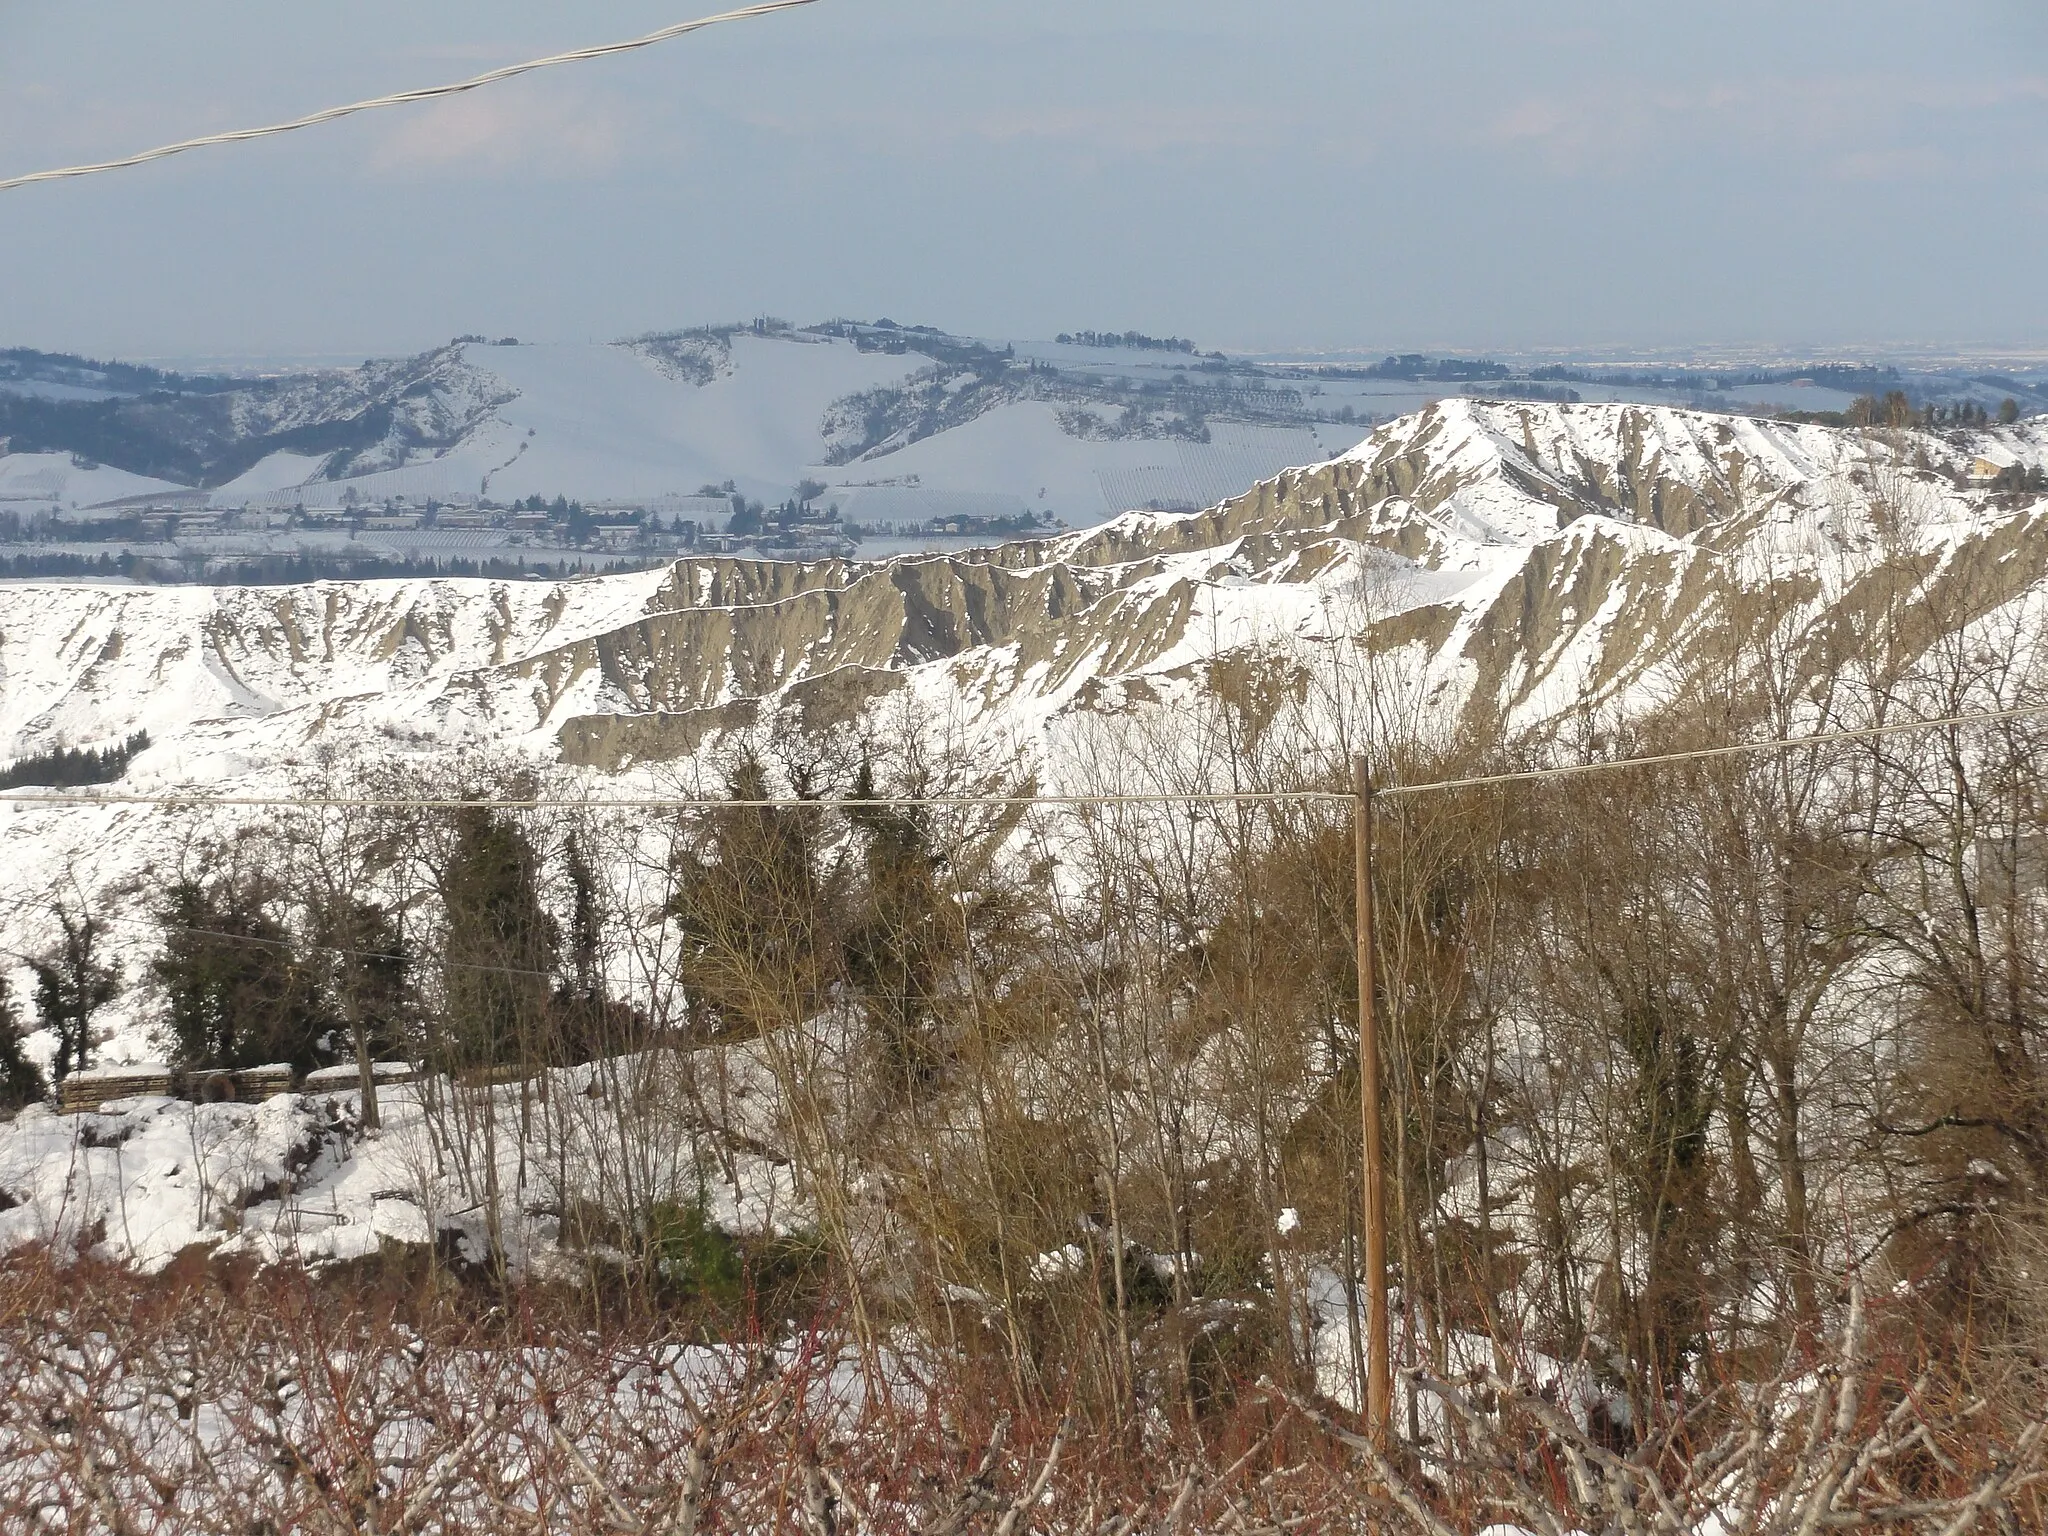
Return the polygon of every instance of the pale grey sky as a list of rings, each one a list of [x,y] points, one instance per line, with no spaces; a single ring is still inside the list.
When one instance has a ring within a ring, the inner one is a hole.
[[[132,357],[399,352],[471,331],[570,341],[774,312],[797,320],[881,315],[993,336],[1132,326],[1225,347],[1580,348],[1766,343],[1827,349],[1888,342],[2038,344],[2048,339],[2048,9],[2037,0],[1521,0],[1253,0],[822,0],[817,6],[507,85],[490,93],[99,178],[0,194],[0,342]],[[180,0],[0,0],[0,175],[128,151],[631,34],[718,7],[715,0],[619,0],[600,6],[521,0]]]

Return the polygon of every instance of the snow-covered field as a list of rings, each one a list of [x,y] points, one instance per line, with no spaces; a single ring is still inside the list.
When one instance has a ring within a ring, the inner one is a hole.
[[[26,514],[77,509],[148,493],[173,493],[187,489],[165,480],[154,479],[101,465],[82,464],[66,453],[0,453],[0,511],[13,510]]]

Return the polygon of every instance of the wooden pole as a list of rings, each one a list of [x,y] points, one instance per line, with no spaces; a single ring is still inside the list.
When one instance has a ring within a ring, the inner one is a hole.
[[[1354,759],[1354,842],[1356,893],[1356,962],[1359,999],[1359,1052],[1363,1142],[1363,1192],[1364,1278],[1367,1302],[1367,1341],[1366,1422],[1369,1435],[1383,1441],[1389,1425],[1391,1408],[1391,1363],[1387,1274],[1386,1218],[1379,1054],[1374,982],[1372,841],[1372,788],[1365,756]]]

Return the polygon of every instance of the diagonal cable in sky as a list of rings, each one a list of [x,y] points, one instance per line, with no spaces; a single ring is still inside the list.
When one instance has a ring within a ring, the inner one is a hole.
[[[359,113],[461,94],[539,70],[606,57],[649,47],[710,27],[816,3],[816,0],[764,0],[757,4],[668,26],[631,40],[588,47],[501,67],[459,82],[414,89],[322,110],[299,118],[267,126],[230,131],[176,142],[113,160],[58,168],[0,180],[0,193],[37,183],[69,179],[137,166],[193,150],[274,136],[320,125]]]

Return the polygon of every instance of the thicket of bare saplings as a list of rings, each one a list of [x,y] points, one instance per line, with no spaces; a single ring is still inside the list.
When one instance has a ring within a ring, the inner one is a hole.
[[[1435,1449],[1377,1447],[1301,1391],[1271,1380],[1191,1422],[1154,1414],[1094,1429],[1072,1412],[1012,1400],[1000,1376],[956,1357],[889,1356],[863,1372],[830,1315],[781,1339],[692,1346],[651,1320],[613,1313],[595,1326],[581,1299],[527,1285],[489,1305],[418,1270],[336,1276],[181,1269],[149,1282],[18,1258],[0,1267],[0,1361],[11,1387],[0,1403],[0,1525],[132,1536],[188,1531],[656,1533],[1049,1533],[1408,1531],[1443,1536],[1514,1522],[1532,1531],[1800,1533],[1851,1526],[1898,1530],[2037,1529],[2044,1511],[2031,1465],[2043,1428],[1915,1368],[1857,1308],[1809,1381],[1780,1374],[1714,1391],[1628,1447],[1588,1428],[1555,1400],[1488,1373],[1419,1380],[1444,1428]]]
[[[1068,744],[1077,804],[898,803],[911,797],[1030,793],[1032,780],[910,718],[884,740],[786,733],[734,748],[715,783],[732,803],[691,810],[327,808],[224,834],[196,824],[185,867],[166,874],[156,986],[187,1064],[370,1058],[401,1051],[422,1063],[435,1157],[487,1219],[486,1287],[509,1312],[532,1304],[503,1222],[540,1212],[579,1262],[592,1325],[784,1345],[824,1327],[872,1390],[914,1360],[950,1439],[900,1441],[899,1401],[839,1467],[766,1408],[727,1467],[791,1524],[958,1528],[969,1505],[1004,1531],[1186,1525],[1298,1530],[1390,1513],[1432,1531],[1490,1512],[1544,1529],[1678,1530],[1717,1499],[1759,1530],[1820,1530],[1882,1505],[1902,1528],[2031,1527],[2048,1336],[2048,716],[2023,717],[1427,793],[1400,789],[1546,764],[1660,756],[2048,703],[2036,622],[1996,591],[1899,577],[1801,628],[1796,587],[1750,582],[1693,641],[1656,707],[1579,717],[1579,736],[1513,743],[1482,718],[1437,734],[1391,660],[1337,667],[1283,650],[1210,668],[1167,727],[1139,713]],[[1383,787],[1373,855],[1401,1450],[1357,1446],[1325,1407],[1356,1398],[1364,1363],[1351,808],[1335,797],[1141,802],[1112,796],[1340,790],[1354,748]],[[682,1464],[725,1422],[701,1408],[646,1444],[665,1471],[594,1470],[534,1428],[560,1496],[615,1529],[670,1529],[626,1485],[708,1486]],[[787,1167],[806,1229],[723,1233],[706,1218],[705,1183],[745,1155]],[[504,1500],[492,1395],[548,1392],[494,1384],[427,1471]],[[347,798],[521,797],[535,781],[479,767],[431,784],[386,768],[346,777]],[[965,1403],[1003,1403],[1035,1434],[974,1472],[990,1425]],[[598,1356],[571,1340],[560,1369],[594,1371]],[[1372,1493],[1342,1470],[1354,1450],[1370,1461]],[[883,1466],[928,1468],[916,1493]]]

